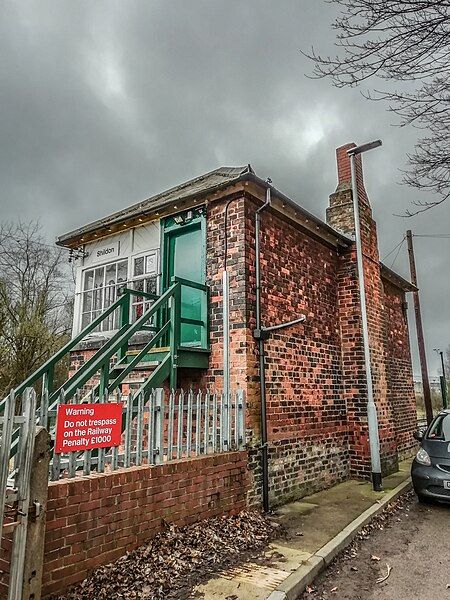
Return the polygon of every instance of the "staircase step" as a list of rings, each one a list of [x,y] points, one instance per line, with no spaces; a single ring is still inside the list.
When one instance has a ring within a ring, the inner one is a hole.
[[[144,361],[146,362],[141,362],[134,367],[133,370],[137,370],[152,369],[156,368],[160,363],[160,361]],[[112,370],[122,370],[128,367],[128,364],[118,364],[113,367],[112,366]]]
[[[170,351],[170,347],[159,347],[157,348],[153,348],[148,351],[148,354],[152,354],[159,353],[168,352]],[[140,350],[128,350],[126,353],[127,356],[134,356],[138,354],[139,354]]]

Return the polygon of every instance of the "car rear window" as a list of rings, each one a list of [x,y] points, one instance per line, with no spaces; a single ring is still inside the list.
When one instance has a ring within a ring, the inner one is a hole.
[[[450,441],[450,414],[445,414],[443,415],[438,415],[433,422],[427,435],[427,439],[432,439],[444,441]]]

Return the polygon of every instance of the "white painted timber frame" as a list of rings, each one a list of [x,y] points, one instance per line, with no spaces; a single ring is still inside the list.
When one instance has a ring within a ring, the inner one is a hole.
[[[151,255],[156,257],[157,294],[160,290],[160,246],[161,242],[160,227],[160,220],[129,229],[123,232],[100,238],[84,245],[83,252],[87,255],[81,261],[76,271],[74,310],[74,316],[72,332],[73,338],[82,330],[82,314],[84,275],[87,270],[104,267],[126,259],[128,262],[126,286],[132,287],[133,281],[133,268],[135,259],[143,256],[145,261],[145,257]],[[102,261],[95,254],[95,250],[116,245],[118,252],[111,261],[107,253]],[[103,337],[107,337],[113,334],[114,330],[98,333]]]

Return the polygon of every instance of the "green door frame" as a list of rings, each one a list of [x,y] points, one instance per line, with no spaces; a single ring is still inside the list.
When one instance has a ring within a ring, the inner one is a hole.
[[[171,258],[170,253],[170,247],[171,239],[176,236],[182,235],[191,231],[200,229],[201,233],[201,267],[202,281],[197,283],[205,284],[206,280],[206,223],[205,206],[191,210],[185,211],[176,215],[167,217],[161,220],[161,235],[162,241],[161,245],[162,287],[162,291],[167,290],[171,283],[171,274],[172,266],[170,263]],[[208,325],[209,303],[205,293],[204,295],[201,314],[205,324],[202,328],[201,343],[202,348],[207,349],[209,344],[208,335]],[[186,217],[190,211],[194,214],[188,221]],[[174,217],[180,217],[183,222],[177,223]]]

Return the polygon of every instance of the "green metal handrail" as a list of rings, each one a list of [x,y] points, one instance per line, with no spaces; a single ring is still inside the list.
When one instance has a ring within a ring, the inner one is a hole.
[[[176,292],[179,288],[179,284],[174,284],[165,292],[160,296],[156,302],[133,323],[128,325],[122,333],[122,329],[114,336],[115,340],[113,344],[105,350],[102,347],[101,352],[96,353],[92,358],[88,369],[83,371],[80,369],[67,381],[68,385],[64,388],[64,395],[66,400],[72,398],[78,389],[82,387],[93,375],[103,367],[108,366],[111,358],[148,320],[152,317],[169,298],[176,295]],[[49,399],[49,405],[58,400],[56,391]],[[180,308],[178,305],[175,310],[178,314]],[[176,322],[174,326],[176,329]]]
[[[47,425],[49,411],[53,412],[61,398],[65,402],[70,399],[91,379],[100,372],[100,381],[93,388],[94,401],[103,397],[104,392],[113,390],[119,386],[123,380],[142,360],[150,350],[168,337],[170,341],[166,356],[141,388],[144,395],[154,382],[170,375],[170,386],[176,387],[177,363],[181,332],[181,323],[191,321],[181,317],[181,287],[185,285],[205,292],[206,299],[210,290],[206,286],[178,278],[173,278],[171,286],[160,296],[127,288],[122,290],[121,297],[88,325],[76,336],[66,344],[12,392],[15,397],[20,396],[26,388],[34,385],[42,378],[41,417],[42,424]],[[55,368],[58,362],[116,310],[120,310],[120,325],[118,331],[86,362],[56,390],[53,390],[53,380]],[[158,323],[151,338],[130,362],[126,364],[128,344],[133,335],[141,330],[148,331],[150,327],[145,324],[153,318]],[[131,324],[130,322],[130,301],[132,295],[145,297],[153,301],[153,305]],[[127,366],[110,382],[110,371],[114,372],[115,365]],[[208,340],[207,317],[194,323],[206,328],[204,338]],[[17,450],[17,433],[15,431],[12,454]],[[4,413],[6,398],[0,402],[0,415]],[[110,368],[110,361],[115,354],[119,360]]]
[[[179,283],[183,286],[191,287],[191,288],[199,290],[204,292],[208,292],[209,289],[207,285],[195,282],[176,276],[172,276],[171,281],[171,282],[175,283]]]
[[[14,390],[14,395],[19,396],[24,392],[26,388],[31,387],[40,379],[47,374],[54,370],[55,365],[69,352],[78,344],[90,333],[100,325],[105,318],[119,308],[124,307],[126,295],[117,300],[100,315],[89,324],[76,336],[72,339],[59,350]],[[6,397],[0,403],[0,415],[4,414],[4,408],[6,404]]]
[[[121,293],[122,294],[128,294],[137,296],[141,296],[144,298],[151,300],[156,300],[160,297],[156,294],[154,294],[133,289],[134,288],[122,288]]]

